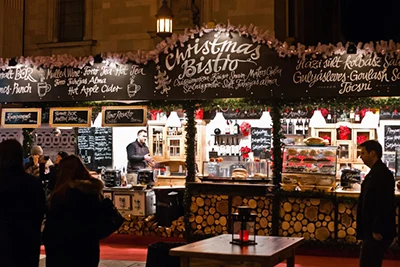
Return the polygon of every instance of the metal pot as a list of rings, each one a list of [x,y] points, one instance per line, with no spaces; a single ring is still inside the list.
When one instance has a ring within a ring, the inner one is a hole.
[[[154,186],[154,171],[152,170],[147,169],[143,169],[138,171],[138,175],[137,177],[138,183],[139,183],[143,185],[147,185],[148,188],[150,188]]]

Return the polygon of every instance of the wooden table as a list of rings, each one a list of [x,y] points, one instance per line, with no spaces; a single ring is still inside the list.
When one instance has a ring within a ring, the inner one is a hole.
[[[230,244],[231,238],[231,234],[224,234],[179,247],[171,249],[169,253],[172,256],[181,256],[181,267],[192,267],[197,266],[210,267],[219,266],[217,267],[249,266],[268,267],[273,266],[287,259],[287,267],[294,267],[295,255],[295,249],[303,242],[304,238],[290,237],[262,236],[256,236],[257,245],[253,246],[242,246]]]

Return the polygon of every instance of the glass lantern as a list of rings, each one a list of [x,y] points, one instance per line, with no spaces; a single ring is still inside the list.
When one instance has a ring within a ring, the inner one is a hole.
[[[251,208],[248,206],[238,206],[238,213],[232,213],[232,239],[230,243],[239,245],[243,246],[252,245],[256,245],[255,224],[255,219],[256,215],[251,213]]]

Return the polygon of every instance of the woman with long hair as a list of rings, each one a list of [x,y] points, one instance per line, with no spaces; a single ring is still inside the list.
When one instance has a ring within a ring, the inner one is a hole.
[[[25,173],[23,163],[23,149],[20,143],[14,139],[9,139],[0,143],[0,254],[1,266],[14,267],[24,266],[31,267],[38,267],[41,241],[41,227],[45,210],[45,197],[40,180],[32,175]]]
[[[102,181],[92,177],[82,162],[80,158],[74,155],[69,155],[59,162],[56,184],[49,198],[49,210],[47,215],[44,233],[44,243],[46,251],[46,267],[78,266],[87,267],[98,266],[99,260],[99,238],[96,229],[96,221],[99,216],[103,185]]]

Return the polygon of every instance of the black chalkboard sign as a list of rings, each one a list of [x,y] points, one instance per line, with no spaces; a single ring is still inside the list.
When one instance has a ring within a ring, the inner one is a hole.
[[[91,122],[92,108],[50,108],[50,120],[49,124],[54,127],[60,126],[79,127],[90,127]]]
[[[384,130],[384,151],[387,152],[394,152],[397,147],[400,147],[400,125],[385,125]]]
[[[262,128],[252,127],[251,130],[251,148],[253,152],[255,157],[260,157],[260,153],[264,151],[264,150],[268,150],[267,151],[271,149],[271,129],[267,128]]]
[[[383,153],[383,158],[382,160],[389,169],[395,170],[396,158],[396,154],[394,153]]]
[[[102,126],[145,126],[147,122],[147,107],[143,106],[131,106],[127,107],[102,107]]]
[[[104,168],[111,168],[113,164],[112,151],[113,145],[112,147],[113,139],[112,132],[112,128],[106,127],[99,128],[95,127],[90,128],[77,128],[77,154],[81,157],[87,168],[94,171],[98,171]]]
[[[230,110],[223,112],[223,115],[226,120],[248,119],[260,119],[262,115],[263,111],[264,110],[249,110],[251,111],[243,110],[237,110],[233,109],[235,110]]]
[[[35,128],[40,127],[41,121],[41,108],[30,108],[12,109],[4,108],[2,110],[1,123],[2,127],[7,128]]]

